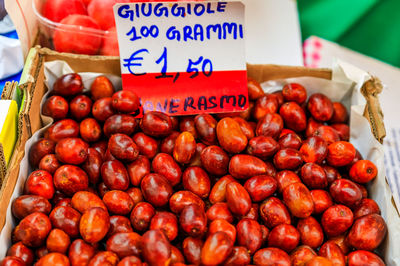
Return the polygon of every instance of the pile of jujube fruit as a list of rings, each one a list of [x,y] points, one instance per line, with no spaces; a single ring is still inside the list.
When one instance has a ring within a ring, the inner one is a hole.
[[[126,90],[117,91],[105,76],[98,76],[91,86],[89,93],[85,93],[81,77],[77,74],[68,74],[59,78],[55,83],[50,96],[44,103],[42,113],[53,118],[54,122],[31,148],[29,158],[31,166],[37,169],[27,177],[23,195],[12,201],[12,212],[18,222],[12,233],[13,244],[0,265],[153,265],[385,265],[375,252],[387,234],[387,227],[376,202],[368,197],[366,185],[377,176],[377,168],[371,161],[365,160],[349,141],[348,112],[344,106],[319,93],[308,95],[305,88],[295,83],[285,85],[281,91],[265,94],[258,83],[248,79],[250,106],[245,112],[213,115],[204,113],[194,116],[172,117],[157,111],[146,112],[140,120],[131,115],[141,107],[137,94]]]

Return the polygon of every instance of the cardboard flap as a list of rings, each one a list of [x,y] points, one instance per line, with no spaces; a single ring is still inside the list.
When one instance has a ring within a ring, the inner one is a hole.
[[[252,78],[261,83],[269,80],[273,80],[290,78],[306,76],[311,77],[315,77],[327,79],[331,79],[332,75],[332,71],[329,69],[317,69],[307,68],[300,66],[288,66],[267,64],[263,65],[255,64],[247,64],[247,70],[248,76]]]
[[[55,51],[51,50],[47,48],[40,48],[40,46],[37,46],[33,49],[37,49],[40,57],[44,57],[46,62],[50,61],[59,60],[66,61],[75,72],[95,72],[109,74],[120,75],[120,64],[119,57],[107,56],[96,56],[82,55],[66,53],[59,53]]]

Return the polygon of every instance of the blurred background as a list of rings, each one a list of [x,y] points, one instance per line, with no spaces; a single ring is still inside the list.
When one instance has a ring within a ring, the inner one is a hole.
[[[297,0],[301,30],[302,41],[313,35],[326,39],[351,49],[398,67],[400,66],[400,0]]]

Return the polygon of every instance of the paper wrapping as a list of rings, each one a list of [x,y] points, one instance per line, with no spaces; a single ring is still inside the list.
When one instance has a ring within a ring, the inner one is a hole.
[[[400,219],[392,200],[392,194],[386,181],[385,175],[383,146],[374,136],[368,121],[363,115],[367,101],[361,92],[362,89],[365,82],[371,79],[371,76],[364,72],[343,62],[340,62],[334,66],[332,74],[332,80],[312,77],[301,77],[263,82],[262,86],[265,91],[269,92],[281,89],[283,85],[288,82],[295,82],[301,84],[306,87],[309,95],[316,92],[322,92],[335,101],[341,101],[350,111],[351,142],[358,149],[365,159],[368,159],[375,163],[378,169],[378,176],[369,186],[369,196],[376,201],[381,208],[382,216],[385,220],[388,226],[388,234],[379,250],[387,265],[400,265],[400,258],[397,254],[397,249],[400,245]],[[26,142],[25,151],[25,155],[20,165],[20,170],[18,179],[6,213],[6,223],[0,235],[0,258],[4,257],[8,248],[11,244],[11,234],[12,230],[16,225],[16,220],[12,217],[11,208],[11,204],[18,196],[22,195],[25,181],[27,177],[32,170],[29,165],[28,158],[29,151],[34,142],[38,140],[43,134],[45,129],[51,124],[52,120],[49,117],[41,116],[45,127],[38,131]],[[45,63],[46,85],[51,88],[56,78],[64,74],[73,72],[69,66],[63,61],[54,61]],[[86,89],[89,88],[95,77],[102,75],[98,73],[79,73],[82,77]],[[106,75],[113,83],[116,88],[121,88],[121,78],[113,75]],[[263,81],[263,73],[258,73],[253,69],[250,74],[254,73],[259,81]]]

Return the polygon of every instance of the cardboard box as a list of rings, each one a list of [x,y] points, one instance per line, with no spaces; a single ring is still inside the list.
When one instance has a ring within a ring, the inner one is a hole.
[[[46,48],[34,47],[29,52],[21,80],[20,87],[26,95],[23,105],[23,109],[20,113],[18,131],[18,138],[15,150],[10,162],[8,170],[3,180],[3,186],[0,192],[0,213],[5,213],[19,173],[19,165],[24,155],[24,149],[26,140],[39,129],[43,126],[40,114],[40,102],[47,89],[44,84],[44,62],[58,60],[66,61],[76,72],[93,72],[106,73],[120,75],[120,63],[118,57],[89,56],[58,53]],[[304,76],[331,79],[333,73],[328,69],[313,69],[302,67],[271,65],[248,65],[248,75],[260,82],[263,81]],[[370,121],[371,129],[376,139],[381,142],[385,135],[385,131],[383,123],[383,115],[381,111],[377,97],[381,89],[378,80],[373,80],[364,84],[364,95],[367,100],[367,107],[364,114],[366,118]],[[0,228],[4,227],[5,217],[4,215],[0,217]]]
[[[75,72],[93,72],[120,75],[120,65],[119,58],[115,57],[90,56],[66,54],[61,54],[45,48],[35,47],[30,50],[21,80],[21,87],[24,94],[23,109],[20,114],[19,128],[17,144],[13,155],[0,192],[0,212],[4,214],[0,218],[0,230],[4,228],[6,216],[12,217],[8,209],[11,197],[14,191],[18,177],[25,178],[25,174],[20,176],[20,166],[26,150],[25,143],[31,136],[49,122],[42,119],[40,105],[42,99],[47,90],[44,81],[44,62],[59,60],[66,61]],[[248,65],[248,75],[260,82],[297,77],[315,77],[328,80],[332,79],[332,71],[328,69],[311,69],[303,67],[294,67],[274,65]],[[364,83],[361,90],[366,100],[364,115],[368,120],[369,124],[360,116],[366,125],[365,129],[370,128],[375,138],[370,137],[375,143],[382,142],[385,135],[385,131],[383,123],[383,117],[377,96],[382,88],[378,79],[371,79]],[[382,248],[382,253],[388,261],[388,265],[399,265],[400,260],[393,255],[393,250],[397,243],[396,239],[400,239],[400,222],[393,203],[385,198],[385,205],[381,207],[390,228],[389,234]],[[378,187],[378,195],[381,190],[386,191],[390,198],[391,193],[385,186],[385,177],[381,175],[381,181]],[[9,222],[7,222],[7,234],[1,234],[2,239],[9,239],[9,234],[11,234]],[[18,191],[22,191],[23,182],[19,182]],[[5,244],[0,250],[5,250],[9,244]],[[382,155],[379,160],[383,161]]]

